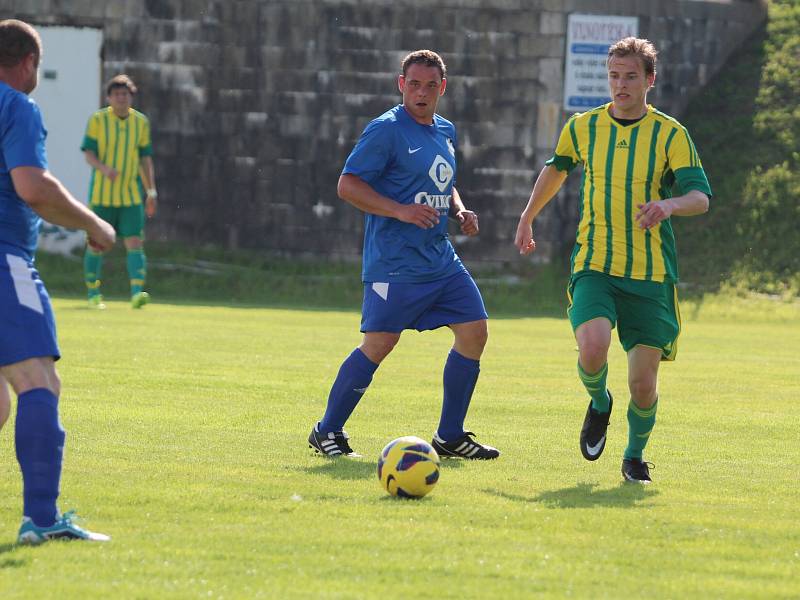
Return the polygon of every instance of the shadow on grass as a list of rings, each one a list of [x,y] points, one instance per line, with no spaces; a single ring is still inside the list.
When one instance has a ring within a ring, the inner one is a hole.
[[[518,502],[540,503],[550,508],[583,508],[602,507],[633,508],[639,505],[645,500],[658,494],[658,491],[648,486],[622,482],[617,487],[606,489],[595,489],[598,484],[590,483],[582,483],[563,489],[543,492],[535,496],[525,496],[510,494],[494,489],[485,489],[483,492]]]
[[[323,458],[324,463],[310,467],[301,469],[312,475],[324,475],[335,479],[354,480],[358,480],[370,477],[377,477],[377,464],[373,461],[362,461],[343,458]]]
[[[9,556],[0,558],[0,570],[23,567],[27,565],[29,561],[21,558],[15,558],[12,556]],[[7,543],[5,544],[0,544],[0,555],[13,553],[17,549],[18,545],[14,543]]]
[[[313,475],[325,475],[333,479],[356,480],[373,477],[377,477],[377,462],[366,460],[356,460],[345,458],[323,458],[323,463],[310,467],[305,467],[301,470]],[[463,465],[463,460],[457,459],[445,459],[441,461],[440,468],[445,470],[454,469],[460,469]]]

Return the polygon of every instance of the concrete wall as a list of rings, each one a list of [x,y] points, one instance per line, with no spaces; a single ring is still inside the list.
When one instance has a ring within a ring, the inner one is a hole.
[[[516,261],[511,243],[517,217],[567,115],[561,111],[567,14],[571,12],[640,16],[640,35],[654,41],[660,51],[660,74],[650,102],[678,117],[694,91],[709,80],[729,55],[766,17],[762,3],[642,0],[327,0],[0,0],[0,10],[33,23],[97,27],[103,30],[103,79],[127,71],[141,87],[136,105],[152,119],[161,204],[160,217],[150,226],[149,237],[257,248],[286,255],[357,258],[361,249],[362,214],[336,198],[335,187],[341,166],[366,122],[400,101],[395,84],[401,58],[411,49],[430,48],[442,53],[451,75],[439,112],[457,124],[460,140],[458,186],[467,204],[481,214],[482,234],[478,240],[455,240],[459,251],[469,264]],[[575,233],[575,197],[569,191],[547,209],[538,228],[539,260]]]

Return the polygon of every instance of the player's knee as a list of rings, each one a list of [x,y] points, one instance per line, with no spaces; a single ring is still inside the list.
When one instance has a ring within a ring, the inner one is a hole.
[[[488,331],[488,327],[485,321],[483,321],[478,324],[471,333],[471,337],[470,341],[475,348],[482,351],[485,347],[488,341],[489,334]]]
[[[579,361],[581,366],[586,373],[594,374],[600,371],[607,362],[607,357],[608,347],[603,343],[595,341],[591,341],[583,343],[579,348]]]
[[[379,337],[372,337],[365,340],[361,347],[362,352],[372,361],[379,363],[393,350],[399,340],[399,336],[383,336]]]
[[[649,376],[641,376],[632,378],[629,382],[629,388],[632,400],[639,408],[646,409],[650,408],[655,402],[657,397],[656,390],[656,378]]]

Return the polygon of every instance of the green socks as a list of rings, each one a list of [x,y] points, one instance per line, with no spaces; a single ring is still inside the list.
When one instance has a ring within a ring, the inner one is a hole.
[[[624,458],[629,459],[637,459],[641,460],[643,452],[655,423],[658,400],[648,409],[639,408],[631,399],[627,413],[627,418],[629,426],[628,441],[628,445],[624,453]]]
[[[102,267],[103,257],[102,253],[96,253],[87,247],[84,257],[84,277],[88,292],[88,296],[91,297],[100,295],[100,280]]]
[[[131,297],[142,291],[146,275],[146,258],[142,249],[127,250],[127,268],[130,281],[131,291]]]
[[[609,411],[609,399],[606,387],[607,376],[608,372],[608,364],[606,363],[599,372],[592,374],[585,373],[579,362],[577,366],[579,377],[584,385],[592,400],[592,409],[600,413],[605,413]]]

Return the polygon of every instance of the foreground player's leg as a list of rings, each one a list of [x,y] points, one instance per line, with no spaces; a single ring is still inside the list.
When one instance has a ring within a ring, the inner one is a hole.
[[[438,428],[431,443],[441,456],[454,456],[473,459],[493,459],[499,456],[499,451],[493,447],[480,444],[473,439],[474,433],[464,431],[464,423],[480,371],[480,358],[488,337],[488,330],[485,320],[450,325],[456,337],[454,347],[450,352],[444,368],[443,379],[444,394],[442,411]]]
[[[643,453],[655,424],[658,403],[657,386],[657,375],[662,353],[660,349],[637,345],[628,353],[629,365],[629,386],[631,394],[631,400],[628,407],[627,418],[629,427],[628,444],[625,450],[622,468],[623,477],[628,481],[646,483],[651,481],[648,465],[643,459]]]
[[[37,544],[55,538],[96,540],[105,541],[108,537],[101,534],[94,534],[74,525],[73,514],[60,515],[56,504],[59,493],[65,435],[58,416],[58,394],[60,384],[51,358],[35,358],[4,367],[4,374],[18,393],[18,403],[15,427],[15,441],[16,453],[23,477],[23,519],[18,538],[19,543]]]
[[[101,282],[100,278],[101,276],[103,260],[103,254],[95,251],[87,246],[84,258],[84,277],[88,295],[88,304],[90,308],[103,309],[106,307],[103,301],[100,288]]]
[[[311,447],[321,453],[329,456],[354,455],[343,427],[372,381],[373,376],[383,358],[389,354],[399,339],[400,334],[370,332],[365,334],[363,343],[350,354],[341,366],[329,394],[326,411],[322,419],[313,429],[308,440]]]
[[[613,403],[612,396],[606,385],[608,371],[607,356],[611,338],[611,321],[602,317],[593,319],[581,324],[575,331],[580,353],[577,368],[579,377],[591,398],[586,413],[581,432],[579,445],[582,454],[587,460],[594,461],[600,457],[605,447],[607,430]]]

